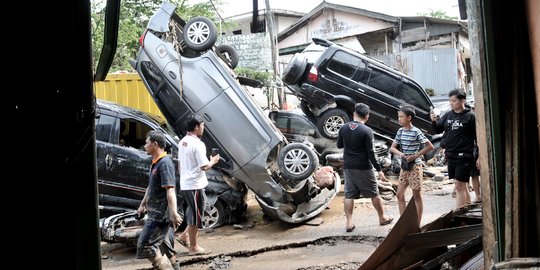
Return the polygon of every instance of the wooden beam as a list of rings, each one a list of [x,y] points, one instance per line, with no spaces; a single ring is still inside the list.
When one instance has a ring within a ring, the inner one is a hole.
[[[404,247],[407,249],[428,248],[458,244],[466,242],[479,235],[482,235],[482,224],[476,224],[478,225],[473,225],[443,229],[412,234],[406,235],[404,243],[405,241]]]
[[[479,235],[466,243],[455,248],[444,254],[443,254],[421,266],[421,269],[436,269],[434,268],[440,269],[440,265],[445,262],[474,247],[482,244],[482,237]]]
[[[402,31],[402,43],[406,43],[411,42],[422,40],[426,40],[427,37],[425,29],[422,27]]]
[[[482,1],[466,1],[467,8],[471,56],[471,66],[475,105],[477,140],[480,155],[479,159],[481,166],[481,174],[480,179],[482,195],[483,237],[484,263],[486,269],[493,265],[497,250],[497,228],[495,223],[497,219],[496,215],[495,186],[494,179],[489,173],[495,171],[494,150],[489,142],[493,142],[493,136],[491,132],[492,126],[492,120],[490,114],[490,108],[486,106],[484,96],[488,97],[488,89],[486,43],[484,36],[485,27],[484,22]]]
[[[375,269],[382,263],[389,259],[398,250],[404,245],[404,237],[409,234],[419,232],[420,230],[418,223],[418,217],[414,200],[410,200],[405,210],[387,236],[379,246],[364,263],[360,266],[359,270]]]

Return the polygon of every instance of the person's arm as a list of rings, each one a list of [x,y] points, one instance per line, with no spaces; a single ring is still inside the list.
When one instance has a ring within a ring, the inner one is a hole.
[[[342,149],[344,146],[343,142],[342,129],[340,128],[338,132],[338,138],[337,136],[336,144],[338,149]]]
[[[392,153],[401,157],[404,156],[404,153],[403,153],[397,149],[397,146],[400,145],[401,129],[402,128],[400,128],[397,133],[395,138],[389,150]]]
[[[137,213],[140,218],[146,210],[146,206],[147,200],[149,189],[147,188],[145,192],[145,194],[137,210]]]
[[[166,190],[167,199],[169,211],[170,220],[174,230],[182,223],[182,219],[177,210],[177,205],[176,194],[174,186],[167,186],[163,188],[167,189]]]
[[[202,171],[206,171],[213,167],[214,165],[218,163],[220,159],[220,155],[219,154],[215,154],[217,155],[210,157],[210,158],[209,162],[205,165],[200,167],[200,168]]]
[[[372,132],[371,132],[366,136],[365,137],[365,143],[368,155],[368,157],[376,171],[377,171],[380,179],[386,181],[388,181],[387,180],[384,174],[381,169],[381,167],[377,160],[375,156],[373,144],[374,136]]]
[[[432,113],[430,115],[432,122],[432,126],[434,130],[436,133],[440,133],[444,131],[445,127],[444,124],[449,113],[448,111],[447,113],[446,113],[440,117],[439,117]]]
[[[428,140],[425,142],[424,143],[424,147],[418,152],[412,155],[408,156],[407,157],[407,161],[411,162],[412,161],[426,154],[432,150],[434,149],[434,147],[432,143]]]
[[[398,144],[394,141],[391,146],[389,150],[390,150],[390,152],[401,157],[404,156],[404,153],[403,153],[397,149]]]

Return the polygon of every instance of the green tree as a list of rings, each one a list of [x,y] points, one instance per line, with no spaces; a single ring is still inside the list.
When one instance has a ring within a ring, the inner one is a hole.
[[[122,70],[134,71],[127,60],[134,58],[139,48],[138,40],[152,15],[161,4],[162,0],[122,0],[120,14],[120,18],[118,34],[117,49],[111,68],[111,72]],[[176,13],[186,21],[190,18],[197,16],[204,16],[214,21],[218,21],[219,6],[222,5],[221,0],[214,0],[196,4],[190,5],[187,0],[168,0],[177,6]],[[105,9],[104,0],[92,0],[91,4],[92,10],[92,39],[93,45],[92,49],[93,63],[96,68],[103,42],[104,20]]]
[[[429,9],[430,11],[429,13],[423,12],[425,13],[418,13],[418,15],[422,16],[426,16],[428,17],[444,19],[451,20],[457,20],[458,18],[454,16],[450,16],[446,14],[447,13],[441,10],[435,10]]]

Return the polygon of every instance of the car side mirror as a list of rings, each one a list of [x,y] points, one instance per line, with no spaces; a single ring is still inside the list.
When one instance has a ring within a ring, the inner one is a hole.
[[[318,137],[318,135],[315,129],[309,129],[308,131],[308,135],[314,137]]]

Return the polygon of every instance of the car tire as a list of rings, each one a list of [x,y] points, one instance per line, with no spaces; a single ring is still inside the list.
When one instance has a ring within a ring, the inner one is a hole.
[[[314,173],[319,163],[318,155],[307,145],[303,143],[289,143],[280,151],[278,159],[278,167],[283,177],[288,180],[297,181],[306,179]]]
[[[301,78],[305,71],[307,66],[307,59],[304,55],[296,53],[293,57],[288,64],[284,71],[284,75],[282,76],[282,80],[285,84],[292,85],[297,84]]]
[[[194,17],[188,21],[184,27],[183,35],[183,39],[186,46],[188,48],[195,51],[203,51],[211,49],[214,45],[217,39],[217,31],[214,23],[207,18],[203,17]]]
[[[319,117],[317,123],[317,127],[322,135],[323,136],[330,139],[334,139],[338,137],[339,128],[344,124],[350,121],[350,117],[348,113],[341,109],[337,108],[333,108],[326,111]]]
[[[226,208],[223,203],[219,200],[217,200],[214,204],[205,209],[205,213],[202,221],[203,225],[203,228],[208,229],[210,229],[218,227],[224,224],[227,216],[228,216],[228,212]]]
[[[233,69],[237,67],[239,61],[239,57],[236,51],[232,46],[224,44],[216,46],[216,51],[220,57],[224,60],[231,69]]]

